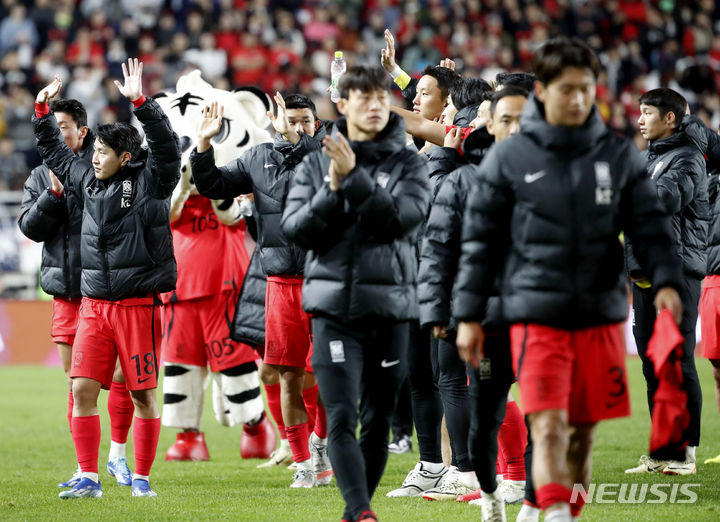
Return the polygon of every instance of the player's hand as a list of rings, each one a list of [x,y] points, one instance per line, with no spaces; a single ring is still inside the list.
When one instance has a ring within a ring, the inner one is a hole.
[[[331,181],[333,174],[337,176],[339,180],[343,179],[355,168],[356,162],[355,154],[346,138],[342,134],[338,133],[336,139],[329,135],[323,139],[323,152],[331,158]]]
[[[454,71],[456,66],[454,61],[449,58],[445,58],[440,61],[439,66],[442,67],[447,68]]]
[[[480,360],[484,357],[484,342],[485,336],[483,328],[479,322],[460,322],[458,328],[456,343],[458,350],[459,356],[463,361],[468,362],[475,368],[478,368]]]
[[[205,106],[203,110],[202,116],[198,125],[198,138],[197,151],[200,153],[204,152],[210,148],[210,140],[219,133],[222,127],[224,107],[217,102],[212,102],[209,106]]]
[[[125,63],[122,63],[122,68],[124,79],[124,84],[122,84],[116,80],[114,82],[121,94],[132,101],[134,101],[142,97],[142,77],[143,63],[139,62],[137,58],[133,59],[128,59],[127,68]]]
[[[61,195],[64,191],[64,187],[61,181],[57,177],[51,169],[48,170],[51,183],[51,188],[54,193]]]
[[[386,45],[385,49],[381,49],[381,64],[384,69],[389,73],[393,71],[397,65],[395,58],[395,52],[394,37],[389,29],[385,29],[384,34]]]
[[[60,75],[56,75],[53,81],[39,92],[36,98],[36,103],[41,104],[46,104],[59,94],[62,86],[62,81]]]
[[[438,339],[443,339],[448,337],[447,328],[446,326],[441,326],[437,325],[432,327],[431,334],[433,338]]]
[[[445,136],[443,146],[459,150],[461,144],[463,140],[463,129],[460,127],[455,127],[450,130]]]
[[[277,117],[272,112],[268,110],[267,115],[270,120],[272,125],[277,133],[281,135],[284,139],[294,144],[298,142],[300,138],[299,134],[292,128],[289,122],[285,102],[280,92],[276,92],[273,99],[274,99],[277,106]]]
[[[683,312],[682,303],[678,293],[674,288],[668,287],[663,287],[657,292],[654,303],[658,313],[664,309],[668,309],[671,313],[678,327],[681,324]]]

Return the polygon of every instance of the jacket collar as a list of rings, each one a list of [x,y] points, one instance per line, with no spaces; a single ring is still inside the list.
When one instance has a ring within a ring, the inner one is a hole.
[[[372,163],[382,159],[404,148],[405,146],[405,124],[403,118],[391,111],[390,116],[386,127],[378,133],[374,140],[361,142],[355,141],[350,141],[350,145],[355,153],[359,163],[364,164]],[[335,121],[335,125],[332,131],[332,136],[339,132],[347,138],[347,124],[346,119],[344,116]]]

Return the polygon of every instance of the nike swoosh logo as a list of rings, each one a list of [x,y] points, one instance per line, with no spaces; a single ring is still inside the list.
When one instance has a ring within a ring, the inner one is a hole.
[[[542,178],[546,175],[546,171],[542,170],[540,171],[532,174],[528,173],[526,173],[524,177],[524,181],[529,184],[534,182]]]
[[[264,169],[265,168],[275,167],[277,165],[265,163],[264,165]]]
[[[147,377],[145,378],[138,378],[138,384],[141,384],[149,380],[150,378],[151,377]]]
[[[386,368],[391,367],[395,365],[399,364],[400,361],[398,360],[394,360],[396,361],[389,362],[386,360],[382,360],[381,363],[381,367]]]

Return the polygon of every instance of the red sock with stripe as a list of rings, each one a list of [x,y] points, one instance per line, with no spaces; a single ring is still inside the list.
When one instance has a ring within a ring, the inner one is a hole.
[[[155,459],[161,425],[161,418],[151,419],[145,419],[135,416],[132,433],[135,458],[135,475],[149,476],[152,465]]]
[[[128,435],[132,422],[134,411],[134,405],[131,396],[124,383],[112,381],[108,399],[108,407],[111,429],[111,440],[115,442],[123,444],[127,442]]]
[[[506,413],[498,434],[498,445],[502,448],[502,452],[506,468],[503,474],[506,480],[522,481],[526,480],[526,475],[524,461],[524,455],[527,442],[527,432],[523,416],[515,401],[507,402],[506,409]]]
[[[303,423],[295,426],[286,426],[287,439],[293,455],[293,460],[296,462],[302,462],[311,459],[308,442],[309,432],[307,423]]]
[[[98,455],[101,436],[101,426],[98,414],[89,416],[72,418],[72,436],[75,448],[78,463],[82,472],[98,473]]]
[[[281,439],[286,439],[287,437],[282,414],[280,392],[280,384],[278,383],[273,385],[264,385],[269,410],[277,426]]]

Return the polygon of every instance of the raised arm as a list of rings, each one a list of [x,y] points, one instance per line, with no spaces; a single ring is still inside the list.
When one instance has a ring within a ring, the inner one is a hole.
[[[406,131],[413,136],[422,139],[443,147],[446,134],[446,128],[444,124],[426,119],[419,114],[411,111],[394,106],[391,106],[391,110],[398,114],[404,119],[406,127]]]
[[[44,167],[40,166],[33,170],[24,185],[23,196],[18,224],[24,235],[30,239],[37,242],[48,241],[56,235],[61,224],[66,223],[68,215],[63,186],[54,175],[49,183],[45,180]]]

